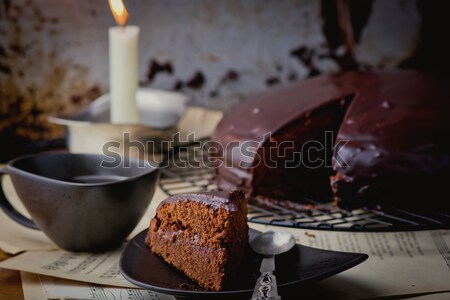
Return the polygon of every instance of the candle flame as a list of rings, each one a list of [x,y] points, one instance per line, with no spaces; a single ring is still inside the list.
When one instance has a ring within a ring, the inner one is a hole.
[[[118,25],[123,26],[126,24],[128,17],[128,13],[124,5],[122,0],[108,0],[109,4],[115,20]]]

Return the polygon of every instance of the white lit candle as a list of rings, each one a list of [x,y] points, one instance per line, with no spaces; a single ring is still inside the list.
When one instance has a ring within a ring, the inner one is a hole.
[[[135,26],[125,26],[128,17],[128,13],[122,1],[123,0],[108,0],[113,14],[116,21],[119,26],[109,28],[109,54],[110,80],[111,122],[119,124],[133,124],[139,122],[139,115],[136,100],[136,93],[138,86],[138,43],[139,27]]]

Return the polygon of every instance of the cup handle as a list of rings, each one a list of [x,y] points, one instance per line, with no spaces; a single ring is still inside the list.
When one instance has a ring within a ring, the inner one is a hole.
[[[18,223],[24,226],[32,229],[39,230],[39,229],[33,221],[24,216],[13,207],[7,199],[4,193],[2,183],[2,179],[3,175],[7,175],[8,173],[6,169],[7,168],[4,168],[0,169],[0,206],[3,211],[12,219]]]

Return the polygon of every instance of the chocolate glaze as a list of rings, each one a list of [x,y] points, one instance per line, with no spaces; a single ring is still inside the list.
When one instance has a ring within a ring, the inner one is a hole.
[[[213,139],[222,145],[234,141],[244,141],[253,140],[259,148],[266,142],[265,134],[269,132],[276,133],[288,124],[312,113],[328,103],[351,96],[352,100],[337,133],[336,142],[347,141],[346,145],[334,151],[333,169],[337,175],[331,178],[333,192],[343,204],[372,204],[389,201],[411,202],[413,200],[391,200],[404,194],[409,197],[437,194],[443,190],[443,181],[450,178],[450,80],[446,78],[439,78],[413,71],[390,71],[388,72],[353,72],[319,77],[281,88],[246,102],[224,116],[213,135]],[[232,168],[218,167],[218,186],[227,189],[239,187],[251,192],[254,184],[253,169],[236,165],[244,157],[237,151],[233,151],[234,156],[231,162],[226,152],[224,161]],[[336,162],[343,158],[349,167],[342,167]],[[254,163],[247,153],[246,160]],[[242,171],[248,175],[242,176]],[[408,189],[403,192],[398,189]]]
[[[381,75],[373,74],[347,76],[347,81],[359,88],[359,93],[348,110],[344,121],[339,130],[338,140],[349,140],[339,153],[350,164],[350,168],[344,168],[334,165],[335,169],[345,176],[350,178],[363,176],[368,177],[380,176],[389,173],[431,173],[437,170],[450,168],[450,89],[448,80],[438,80],[432,77],[413,72],[394,72]]]
[[[243,193],[239,191],[232,191],[228,192],[222,191],[213,191],[211,192],[204,192],[192,193],[180,194],[172,196],[163,201],[159,205],[159,207],[165,204],[169,203],[173,203],[181,201],[192,201],[199,202],[203,204],[207,205],[214,209],[223,208],[228,211],[236,211],[239,209],[239,205],[240,197],[244,197]]]
[[[397,72],[380,75],[350,76],[348,80],[355,86],[359,87],[360,94],[349,108],[346,115],[346,119],[341,126],[336,141],[345,140],[349,142],[338,152],[349,165],[346,169],[335,163],[334,168],[338,175],[332,179],[333,188],[341,203],[351,206],[361,203],[368,205],[387,202],[398,205],[409,205],[421,203],[425,199],[440,205],[449,205],[440,198],[446,193],[444,181],[450,179],[450,96],[449,81],[413,72]]]

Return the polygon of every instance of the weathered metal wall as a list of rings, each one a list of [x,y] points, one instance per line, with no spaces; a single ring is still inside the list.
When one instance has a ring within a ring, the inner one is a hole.
[[[166,89],[180,90],[192,96],[191,104],[219,108],[227,108],[252,94],[264,91],[275,85],[300,80],[312,75],[339,71],[343,65],[341,59],[345,52],[344,46],[332,42],[333,38],[324,34],[324,1],[266,0],[190,0],[186,1],[168,0],[125,0],[130,14],[129,24],[138,24],[141,29],[139,55],[141,84]],[[115,24],[106,1],[76,0],[1,0],[0,6],[0,138],[4,141],[9,139],[38,140],[61,136],[62,132],[45,123],[47,113],[70,113],[81,108],[108,89],[108,49],[107,28]],[[421,22],[417,1],[385,0],[364,1],[366,18],[360,22],[355,50],[355,56],[361,68],[393,68],[411,56],[418,45]],[[328,29],[333,30],[333,20],[328,20]]]

